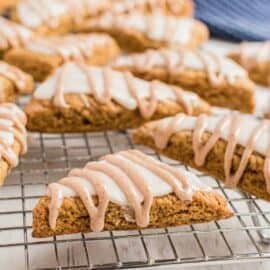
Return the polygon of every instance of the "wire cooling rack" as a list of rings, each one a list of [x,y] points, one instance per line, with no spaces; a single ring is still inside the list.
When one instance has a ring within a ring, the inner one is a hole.
[[[4,186],[0,188],[0,269],[33,270],[41,269],[45,270],[62,269],[108,269],[173,265],[177,266],[182,265],[239,262],[250,260],[261,260],[270,259],[270,215],[269,204],[246,194],[226,189],[220,183],[209,177],[193,170],[201,179],[220,192],[227,198],[231,208],[236,215],[228,220],[173,228],[114,232],[91,233],[52,237],[43,239],[34,239],[31,235],[31,224],[32,220],[31,211],[40,197],[44,194],[47,184],[65,176],[70,169],[76,167],[83,167],[87,161],[96,159],[105,154],[111,153],[126,149],[137,148],[173,166],[181,166],[177,162],[158,156],[154,151],[132,144],[129,132],[107,132],[103,133],[65,134],[29,134],[29,152],[21,158],[20,165],[12,171]]]

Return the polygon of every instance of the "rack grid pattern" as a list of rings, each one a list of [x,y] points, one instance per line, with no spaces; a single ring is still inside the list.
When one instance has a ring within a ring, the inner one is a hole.
[[[5,184],[0,190],[0,261],[1,269],[6,270],[3,266],[8,265],[10,269],[40,270],[67,269],[115,269],[164,265],[210,264],[225,262],[235,262],[270,259],[270,211],[267,203],[243,193],[226,189],[216,180],[203,174],[188,168],[197,174],[201,179],[220,192],[228,199],[229,205],[235,213],[234,217],[228,220],[173,228],[130,231],[93,233],[52,237],[43,239],[34,239],[31,235],[31,211],[40,197],[45,193],[47,183],[56,181],[74,167],[83,167],[87,161],[96,159],[105,154],[112,153],[122,150],[136,148],[173,166],[181,166],[178,162],[159,156],[153,151],[133,144],[129,132],[106,132],[104,133],[65,134],[30,134],[28,153],[21,158],[20,165],[12,171]]]

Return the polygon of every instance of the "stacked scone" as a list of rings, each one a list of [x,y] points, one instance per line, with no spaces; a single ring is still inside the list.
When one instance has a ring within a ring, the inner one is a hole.
[[[199,48],[209,37],[207,26],[193,18],[193,5],[191,0],[42,0],[20,0],[11,11],[9,19],[0,18],[0,24],[4,30],[0,32],[0,83],[3,90],[0,97],[0,102],[15,100],[18,96],[33,93],[23,112],[15,105],[8,103],[0,104],[0,142],[1,184],[9,169],[18,164],[18,155],[26,151],[26,127],[29,131],[61,133],[66,132],[83,132],[136,129],[133,133],[133,142],[150,147],[161,153],[224,181],[227,187],[237,187],[260,198],[270,200],[270,125],[268,121],[250,120],[236,112],[223,116],[212,116],[212,105],[253,114],[255,105],[253,79],[258,82],[266,83],[269,78],[269,44],[264,45],[257,54],[254,49],[245,57],[246,43],[240,51],[225,57]],[[136,150],[128,150],[117,153],[106,155],[97,161],[87,163],[84,168],[71,170],[67,176],[49,185],[46,194],[42,197],[33,211],[33,237],[43,237],[71,233],[110,230],[120,230],[144,228],[158,228],[218,220],[233,216],[224,197],[204,184],[198,177],[184,169],[175,168],[154,159]],[[261,59],[268,60],[261,66]]]

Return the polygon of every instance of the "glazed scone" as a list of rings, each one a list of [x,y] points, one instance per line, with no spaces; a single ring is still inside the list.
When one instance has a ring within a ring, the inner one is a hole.
[[[179,17],[183,17],[192,16],[194,9],[194,5],[192,0],[117,0],[119,1],[114,1],[108,11],[112,11],[118,13],[131,13],[137,10],[147,14],[159,11],[165,14]]]
[[[103,68],[91,66],[82,63],[74,62],[69,62],[56,70],[56,72],[45,81],[37,87],[32,99],[25,109],[28,119],[27,128],[32,131],[53,132],[78,132],[93,131],[116,130],[138,127],[143,123],[151,119],[156,119],[182,112],[195,115],[199,114],[203,112],[210,113],[210,106],[195,94],[184,91],[179,88],[167,85],[157,81],[149,82],[134,77],[129,73],[124,73],[112,70],[107,67]]]
[[[0,186],[3,184],[6,177],[11,169],[12,168],[18,165],[19,160],[18,156],[25,153],[27,150],[27,136],[25,127],[26,123],[26,117],[23,111],[18,107],[14,104],[10,103],[2,103],[0,106],[0,121],[1,125],[0,134]]]
[[[132,13],[138,11],[143,13],[148,14],[158,11],[164,14],[169,15],[183,17],[192,16],[194,7],[192,0],[98,0],[100,1],[92,0],[69,0],[65,2],[70,5],[71,9],[73,9],[73,13],[75,17],[75,25],[79,24],[84,20],[93,17],[97,17],[107,12],[112,12],[116,14],[128,13]]]
[[[133,12],[128,14],[116,14],[112,12],[109,12],[97,18],[91,18],[81,23],[77,30],[79,32],[104,32],[109,34],[114,37],[120,46],[124,49],[130,51],[142,51],[151,48],[157,48],[168,47],[177,48],[185,46],[188,47],[197,47],[208,39],[208,29],[203,23],[191,18],[183,18],[165,15],[160,12],[156,12],[149,14],[145,14],[137,12]]]
[[[33,237],[44,237],[83,232],[94,232],[118,230],[124,230],[146,228],[160,228],[213,221],[231,217],[233,213],[228,208],[224,197],[204,184],[193,174],[183,169],[172,167],[136,150],[128,150],[105,156],[98,161],[87,163],[83,169],[72,169],[67,177],[61,179],[56,183],[49,184],[46,195],[40,199],[33,211]]]
[[[112,62],[111,67],[121,71],[130,71],[136,76],[148,80],[160,80],[167,83],[179,86],[196,93],[212,105],[241,111],[247,113],[252,113],[255,107],[254,88],[254,84],[249,80],[247,72],[240,66],[230,59],[225,57],[220,56],[208,51],[189,49],[181,49],[177,50],[171,49],[160,49],[158,50],[148,50],[142,53],[119,56],[116,60]]]
[[[17,48],[22,46],[28,41],[32,39],[34,35],[31,31],[24,27],[20,25],[10,21],[2,17],[0,17],[0,30],[1,28],[0,35],[0,58],[2,58],[4,53],[9,50],[13,48]]]
[[[85,20],[89,18],[99,16],[109,11],[115,14],[133,12],[137,10],[142,11],[145,13],[151,13],[157,10],[165,14],[179,16],[190,16],[193,12],[193,4],[191,0],[111,0],[38,0],[22,0],[18,2],[12,14],[12,18],[27,27],[39,33],[49,35],[54,35],[66,33],[72,30]]]
[[[0,86],[1,90],[0,99],[0,103],[12,101],[18,96],[23,95],[29,94],[33,91],[34,87],[34,82],[32,76],[22,71],[18,68],[7,63],[2,61],[0,61]]]
[[[169,157],[180,161],[184,164],[192,167],[225,182],[226,187],[234,188],[237,187],[241,190],[256,196],[256,197],[270,201],[270,124],[269,120],[260,121],[250,117],[233,114],[222,116],[209,116],[203,115],[196,117],[180,114],[174,117],[166,118],[159,121],[150,122],[134,132],[133,136],[134,142],[147,146],[156,150],[156,151]]]
[[[57,35],[69,32],[73,26],[73,20],[71,12],[68,5],[64,1],[60,0],[20,0],[16,7],[12,13],[12,19],[16,21],[26,27],[39,34],[46,35]]]
[[[72,60],[77,61],[82,61],[90,65],[103,65],[107,63],[118,55],[120,51],[118,46],[114,40],[109,35],[92,33],[93,34],[73,34],[57,37],[36,38],[30,42],[25,44],[24,48],[14,49],[7,52],[4,57],[5,61],[18,67],[33,76],[34,80],[39,82],[44,80],[55,71],[57,67],[61,66],[65,62]]]
[[[251,79],[255,82],[266,86],[270,86],[270,41],[263,42],[244,42],[240,44],[238,48],[234,49],[228,56],[237,62],[245,68],[248,72]]]

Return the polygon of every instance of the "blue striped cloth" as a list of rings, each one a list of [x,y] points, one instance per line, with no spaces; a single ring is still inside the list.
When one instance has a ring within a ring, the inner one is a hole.
[[[237,41],[248,40],[263,40],[270,39],[270,0],[194,0],[196,9],[195,13],[195,17],[207,24],[213,37],[228,39]]]

